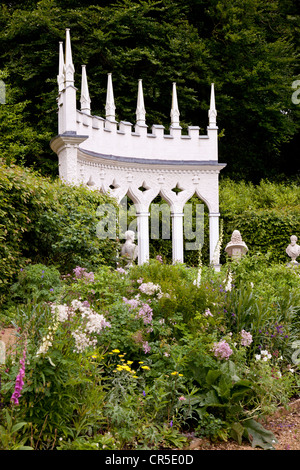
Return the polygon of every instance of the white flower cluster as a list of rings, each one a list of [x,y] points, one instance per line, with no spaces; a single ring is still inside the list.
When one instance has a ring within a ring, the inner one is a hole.
[[[160,285],[152,283],[153,282],[149,282],[147,283],[143,283],[139,286],[139,290],[143,293],[147,295],[153,295],[157,294],[157,298],[167,297],[170,298],[170,295],[167,293],[163,293],[161,289]]]
[[[147,282],[149,283],[142,283],[139,287],[140,291],[148,295],[153,295],[157,293],[161,293],[161,289],[159,285],[151,282]]]
[[[112,325],[106,321],[103,315],[99,314],[89,307],[88,302],[82,302],[76,299],[72,301],[70,306],[65,304],[61,305],[51,304],[51,311],[54,317],[54,324],[48,330],[48,334],[42,339],[42,343],[36,355],[45,354],[52,345],[54,333],[60,323],[64,323],[73,319],[78,323],[76,330],[71,333],[75,341],[75,352],[82,352],[89,347],[95,347],[97,343],[97,339],[94,335],[100,334],[101,330]]]
[[[97,338],[93,337],[93,334],[99,335],[103,328],[110,327],[110,323],[106,321],[103,315],[97,313],[88,306],[86,302],[82,302],[78,300],[74,300],[70,303],[74,313],[79,311],[81,315],[81,325],[77,329],[72,335],[75,341],[75,352],[82,352],[89,347],[95,347],[97,343]]]
[[[265,362],[267,362],[270,358],[271,360],[272,355],[266,350],[262,350],[260,354],[256,354],[255,357],[257,361],[261,360]]]
[[[72,337],[74,338],[75,342],[75,350],[74,348],[73,352],[83,353],[86,349],[90,347],[94,348],[95,347],[97,343],[97,339],[89,336],[84,332],[79,330],[72,332]]]

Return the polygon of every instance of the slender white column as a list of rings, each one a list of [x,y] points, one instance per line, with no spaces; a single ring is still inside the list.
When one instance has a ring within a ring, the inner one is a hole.
[[[81,96],[80,100],[81,104],[81,111],[85,113],[90,115],[91,113],[91,108],[90,103],[91,103],[88,86],[86,70],[86,65],[82,65],[82,71],[81,92]]]
[[[211,87],[210,106],[210,108],[208,112],[209,120],[209,127],[216,127],[216,119],[217,113],[215,101],[215,96],[214,85],[212,82]]]
[[[65,87],[62,93],[61,101],[63,108],[63,116],[61,120],[61,126],[58,133],[72,132],[76,132],[76,89],[74,85],[74,73],[75,71],[72,56],[70,33],[70,31],[67,27],[66,32],[65,57],[64,73],[65,75]]]
[[[219,218],[220,214],[218,213],[210,213],[209,216],[209,230],[210,252],[210,263],[214,265],[214,266],[218,266],[220,263],[220,254],[217,249],[217,245],[219,240]]]
[[[180,114],[178,106],[177,92],[176,88],[176,84],[177,83],[173,82],[172,97],[172,104],[170,116],[171,116],[171,126],[175,127],[179,127],[180,125],[179,118]]]
[[[64,60],[63,43],[61,40],[59,43],[59,71],[57,77],[57,79],[59,94],[64,88],[65,77],[64,72]]]
[[[172,243],[173,259],[173,263],[180,262],[184,262],[183,245],[183,217],[184,215],[182,211],[180,212],[174,212],[171,214],[172,220]]]
[[[112,79],[112,75],[110,72],[108,75],[107,85],[106,104],[105,110],[106,108],[106,119],[110,121],[115,121],[115,108],[116,110],[114,99],[113,86]]]
[[[146,124],[145,117],[146,113],[145,109],[143,91],[142,85],[142,81],[143,80],[139,79],[138,84],[138,96],[137,100],[136,117],[136,124],[139,126],[145,126]]]
[[[137,214],[137,218],[138,240],[138,264],[141,265],[149,260],[149,217],[150,213],[147,211],[138,211]]]

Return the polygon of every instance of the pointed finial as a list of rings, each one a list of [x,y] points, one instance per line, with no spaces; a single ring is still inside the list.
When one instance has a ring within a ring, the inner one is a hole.
[[[74,74],[75,70],[72,58],[71,42],[70,35],[70,30],[68,27],[66,30],[66,34],[65,55],[65,73],[66,85],[71,84],[69,85],[74,85]]]
[[[57,77],[57,80],[59,92],[63,91],[65,78],[64,73],[64,59],[63,46],[63,42],[59,42],[59,69]]]
[[[176,84],[177,83],[173,82],[172,99],[172,106],[170,115],[171,117],[171,126],[178,127],[180,126],[179,119],[180,113],[178,107],[177,92],[176,88]]]
[[[145,119],[146,112],[145,111],[144,101],[143,92],[142,81],[143,80],[139,79],[138,84],[138,95],[137,99],[136,118],[136,123],[139,125],[144,125],[146,124]]]
[[[107,89],[106,102],[106,108],[105,106],[106,112],[106,119],[111,121],[115,121],[115,107],[113,89],[112,79],[112,75],[110,72],[108,75]]]
[[[87,114],[91,114],[91,110],[90,105],[91,102],[89,94],[87,78],[86,70],[86,66],[82,64],[82,71],[81,92],[81,96],[80,100],[81,104],[81,111]]]
[[[209,126],[212,127],[216,127],[216,119],[217,113],[216,109],[215,100],[214,83],[212,83],[211,86],[210,106],[210,108],[208,112],[209,120]]]

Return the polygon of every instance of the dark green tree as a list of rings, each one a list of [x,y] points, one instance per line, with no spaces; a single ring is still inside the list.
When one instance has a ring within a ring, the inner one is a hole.
[[[228,163],[224,174],[256,181],[264,177],[275,177],[279,172],[291,176],[299,171],[299,160],[296,155],[300,124],[300,107],[291,102],[292,84],[299,76],[299,11],[292,0],[272,0],[268,3],[261,0],[187,0],[184,4],[178,0],[128,0],[96,2],[88,1],[29,0],[25,2],[0,3],[0,70],[5,70],[14,96],[15,112],[22,114],[23,126],[19,127],[24,142],[28,141],[26,132],[33,129],[37,137],[24,158],[22,151],[13,155],[17,162],[36,167],[46,174],[57,174],[57,160],[49,145],[49,135],[54,136],[57,131],[56,98],[57,94],[58,42],[64,39],[66,26],[71,30],[76,85],[79,89],[81,64],[86,64],[92,101],[92,113],[104,115],[107,73],[112,72],[118,119],[135,121],[137,79],[143,78],[147,124],[162,123],[169,129],[172,80],[177,84],[181,123],[184,130],[189,124],[200,125],[205,133],[211,81],[215,83],[220,135],[220,161]],[[1,130],[2,152],[8,147],[7,140],[11,139],[12,127],[8,122]]]

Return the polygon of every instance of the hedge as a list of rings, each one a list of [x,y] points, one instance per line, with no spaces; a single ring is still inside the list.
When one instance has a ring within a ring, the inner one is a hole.
[[[74,187],[63,184],[59,179],[53,180],[41,176],[31,170],[13,165],[9,167],[0,164],[0,213],[1,217],[0,230],[0,301],[5,295],[9,287],[16,279],[20,269],[31,263],[42,263],[46,265],[53,265],[62,273],[68,273],[78,265],[90,270],[102,264],[114,263],[118,245],[116,240],[100,239],[96,236],[96,228],[99,218],[96,214],[97,207],[101,204],[107,203],[116,204],[113,200],[97,191],[92,191],[82,186]]]

